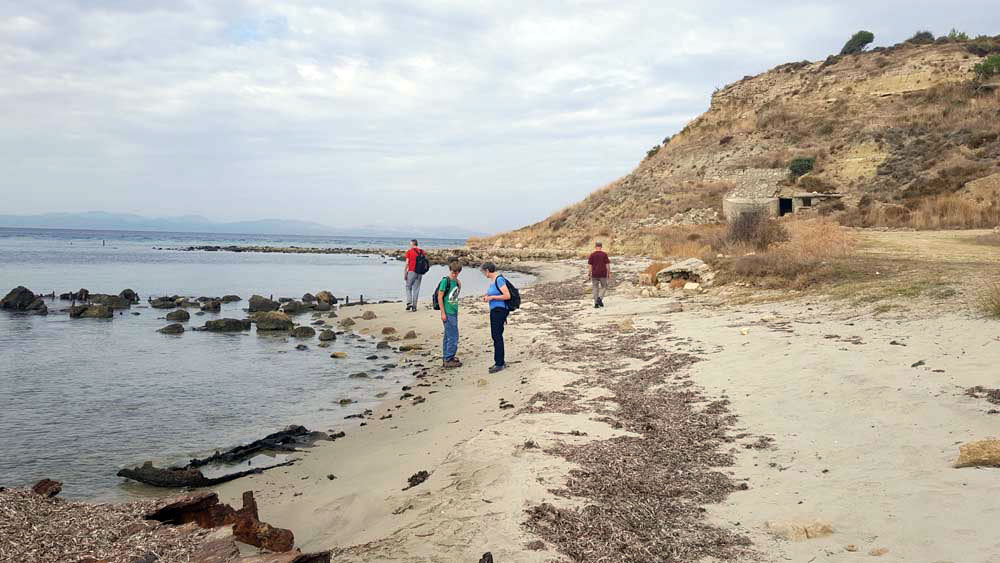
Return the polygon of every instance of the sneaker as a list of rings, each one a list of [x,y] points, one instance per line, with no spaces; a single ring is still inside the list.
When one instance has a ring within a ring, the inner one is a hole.
[[[506,368],[506,367],[505,363],[501,365],[494,365],[489,368],[488,371],[491,374],[497,373],[497,372],[501,371]]]
[[[442,364],[444,368],[454,368],[461,367],[462,363],[458,360],[454,358],[450,360],[444,360]]]
[[[594,307],[595,308],[599,308],[600,306],[599,302],[596,302],[595,300]]]

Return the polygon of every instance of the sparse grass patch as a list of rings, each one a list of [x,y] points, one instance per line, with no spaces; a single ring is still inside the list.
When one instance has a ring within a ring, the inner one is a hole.
[[[857,209],[842,216],[841,222],[846,225],[862,227],[909,228],[920,230],[992,228],[1000,224],[1000,206],[994,202],[980,203],[952,195],[923,199],[914,210],[900,205],[872,205],[864,209]]]
[[[988,317],[1000,319],[1000,283],[995,283],[984,291],[979,300],[979,307]]]

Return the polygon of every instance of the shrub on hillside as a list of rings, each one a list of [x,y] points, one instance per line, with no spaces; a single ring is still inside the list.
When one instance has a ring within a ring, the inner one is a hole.
[[[794,159],[790,162],[788,167],[793,176],[797,177],[805,174],[813,170],[816,158],[810,157],[800,157]]]
[[[969,36],[965,32],[961,32],[954,28],[952,28],[948,35],[948,39],[954,41],[969,41]]]
[[[906,41],[907,43],[916,44],[932,44],[935,40],[935,36],[929,31],[917,31],[911,38]]]
[[[985,80],[1000,75],[1000,55],[991,55],[982,62],[974,66],[973,70],[978,80]]]
[[[726,242],[733,244],[743,244],[752,246],[758,250],[764,250],[773,245],[788,240],[788,233],[782,225],[772,220],[766,210],[759,209],[750,212],[746,212],[738,215],[729,222],[726,235]]]
[[[868,31],[861,30],[855,33],[844,45],[840,53],[842,55],[855,54],[863,52],[866,46],[874,41],[874,34]]]
[[[654,156],[658,153],[661,147],[661,145],[657,145],[648,150],[646,154],[646,159],[652,158]]]

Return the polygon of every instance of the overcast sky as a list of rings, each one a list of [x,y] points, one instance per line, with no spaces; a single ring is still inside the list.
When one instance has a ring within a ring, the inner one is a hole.
[[[450,224],[490,232],[536,221],[631,170],[647,150],[707,108],[712,89],[787,61],[820,58],[837,51],[858,28],[874,31],[877,46],[896,43],[925,28],[942,35],[955,26],[971,34],[1000,34],[1000,12],[994,2],[811,1],[491,2],[458,1],[382,2],[95,0],[0,1],[0,187],[7,214],[98,209],[155,216],[201,214],[217,220],[295,218],[341,226],[362,225]]]

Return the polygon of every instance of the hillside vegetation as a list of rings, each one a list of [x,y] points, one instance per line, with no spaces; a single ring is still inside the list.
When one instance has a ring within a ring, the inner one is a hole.
[[[608,241],[616,253],[662,255],[664,234],[673,226],[722,222],[721,206],[724,196],[752,197],[779,191],[841,193],[844,199],[809,210],[848,225],[927,228],[970,228],[996,225],[1000,220],[1000,101],[997,84],[1000,73],[1000,36],[966,40],[962,34],[936,39],[924,31],[905,44],[830,57],[824,61],[787,63],[757,76],[748,76],[713,93],[709,110],[688,124],[680,133],[651,149],[632,172],[538,223],[505,234],[469,241],[472,246],[585,249],[596,239]]]

